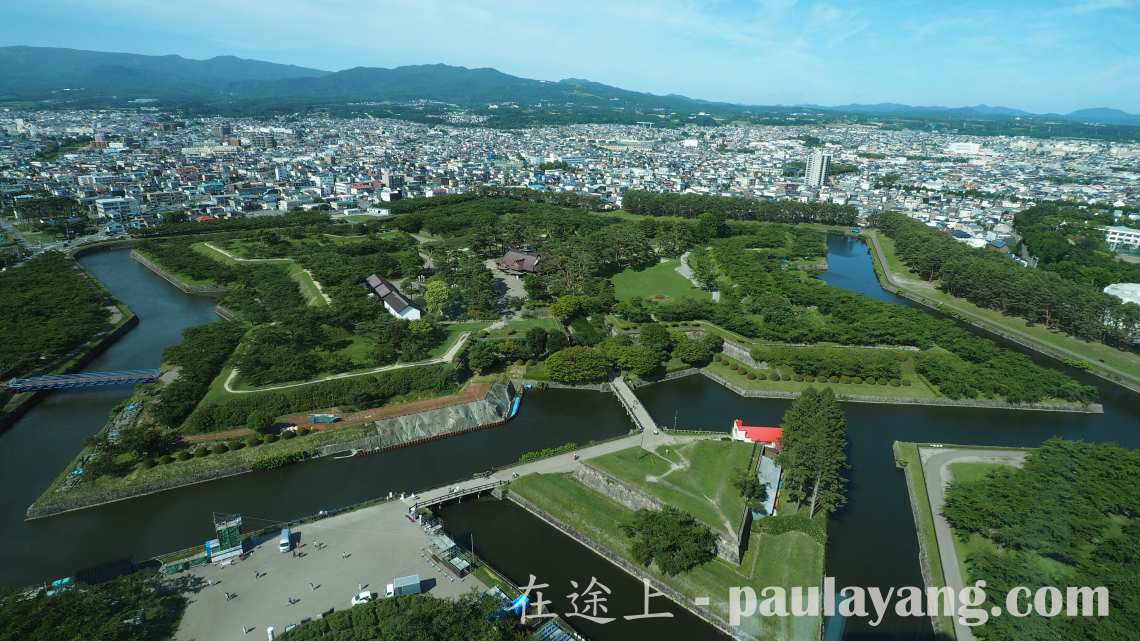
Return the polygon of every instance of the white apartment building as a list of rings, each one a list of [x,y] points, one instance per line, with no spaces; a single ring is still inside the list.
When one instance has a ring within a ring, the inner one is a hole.
[[[99,218],[118,220],[125,220],[140,213],[138,202],[133,198],[107,198],[94,201]]]
[[[1106,233],[1105,241],[1113,251],[1135,251],[1140,249],[1140,230],[1122,226],[1108,226],[1099,228]]]
[[[955,153],[972,155],[980,152],[980,143],[964,142],[955,142],[950,144],[947,150],[950,153]]]
[[[816,152],[809,157],[807,163],[805,173],[805,185],[810,186],[818,187],[826,184],[833,156],[828,153]]]

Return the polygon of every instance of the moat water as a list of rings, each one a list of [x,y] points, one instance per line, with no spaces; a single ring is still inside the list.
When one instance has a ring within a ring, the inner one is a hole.
[[[140,560],[212,539],[211,512],[241,513],[249,523],[281,521],[398,492],[439,485],[517,460],[522,453],[572,442],[583,443],[624,434],[632,425],[614,396],[595,392],[550,390],[528,395],[517,418],[506,425],[360,459],[320,460],[264,473],[247,474],[25,523],[24,511],[73,458],[85,439],[106,424],[108,410],[129,393],[126,387],[54,391],[0,437],[0,532],[7,544],[6,563],[0,565],[0,585],[30,585],[71,575],[81,567],[130,556]],[[1078,370],[1066,369],[1067,373],[1099,388],[1104,415],[961,408],[845,404],[849,439],[848,503],[830,520],[826,570],[841,585],[888,587],[921,586],[916,535],[903,477],[894,467],[890,446],[895,440],[1032,447],[1054,436],[1140,448],[1140,396]],[[473,502],[447,509],[448,528],[474,538],[477,551],[512,579],[525,582],[527,573],[547,573],[556,580],[591,575],[638,602],[641,584],[569,538],[510,504]],[[139,316],[140,324],[86,367],[86,371],[158,367],[163,347],[177,343],[184,327],[217,320],[211,298],[185,295],[131,259],[128,251],[107,251],[79,260]],[[699,376],[644,387],[637,393],[659,423],[685,429],[726,430],[737,417],[753,424],[778,425],[789,401],[742,398]],[[865,244],[829,235],[829,270],[823,280],[879,299],[909,304],[879,288]],[[646,621],[644,627],[590,631],[598,639],[712,638],[717,631],[677,608],[677,617],[660,629]],[[892,613],[877,628],[860,619],[847,621],[843,638],[934,639],[928,618],[895,618]],[[1007,344],[1044,365],[1058,367],[1059,363],[1014,344]]]

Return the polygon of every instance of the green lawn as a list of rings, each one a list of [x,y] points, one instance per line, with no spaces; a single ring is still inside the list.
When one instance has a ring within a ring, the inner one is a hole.
[[[920,381],[912,368],[902,367],[903,378],[909,378],[913,385],[894,387],[890,385],[842,383],[810,383],[793,381],[749,380],[737,370],[731,370],[728,363],[735,363],[740,366],[739,362],[722,355],[722,362],[712,362],[706,367],[709,371],[742,388],[751,390],[772,391],[801,392],[812,385],[818,388],[825,386],[830,387],[838,395],[856,395],[910,398],[935,398],[936,394]],[[791,368],[784,366],[762,370],[766,375],[773,372],[792,375]]]
[[[1126,372],[1140,372],[1140,355],[1115,349],[1105,344],[1084,341],[1037,324],[1031,326],[1022,318],[1003,315],[1000,311],[979,307],[964,299],[955,297],[937,288],[937,283],[922,280],[897,258],[893,240],[881,234],[875,235],[886,257],[887,263],[894,276],[906,289],[938,302],[950,304],[977,315],[997,325],[1027,334],[1047,345],[1064,349],[1083,355],[1085,360],[1094,365],[1101,363]]]
[[[953,476],[954,481],[968,482],[982,479],[989,473],[1004,466],[1003,464],[995,463],[974,462],[972,463],[953,463],[947,467]]]
[[[317,287],[312,277],[297,263],[292,263],[287,267],[287,271],[290,275],[291,279],[297,282],[299,285],[301,295],[305,297],[309,306],[327,306],[328,303]]]
[[[443,355],[453,346],[459,335],[463,332],[470,332],[475,333],[487,327],[490,323],[486,322],[466,322],[446,325],[441,326],[445,333],[445,337],[442,343],[429,351],[429,357],[435,358]]]
[[[755,446],[739,442],[714,440],[699,440],[676,448],[670,448],[670,454],[680,457],[673,462],[657,454],[635,447],[591,459],[590,463],[602,470],[689,513],[706,524],[735,537],[746,507],[737,489],[730,484],[729,476],[735,469],[748,467]]]
[[[824,548],[804,534],[793,532],[779,536],[751,534],[749,549],[741,566],[737,567],[718,558],[686,573],[671,577],[664,576],[653,566],[646,568],[648,572],[688,597],[710,597],[710,609],[721,617],[728,618],[727,598],[731,587],[751,586],[758,593],[767,586],[783,586],[790,593],[791,586],[806,587],[821,584],[824,565]],[[572,478],[555,474],[543,475],[531,474],[515,480],[509,490],[525,498],[608,549],[636,564],[629,555],[628,540],[620,529],[620,524],[632,518],[632,511],[591,490]],[[741,620],[741,630],[758,638],[767,639],[814,641],[819,638],[820,619],[808,617],[767,617],[753,616]]]
[[[625,270],[611,278],[615,291],[616,299],[624,301],[636,295],[646,299],[661,295],[667,296],[671,303],[685,296],[703,300],[711,300],[711,293],[696,287],[688,280],[674,270],[680,265],[680,259],[665,259],[664,261],[641,271]]]
[[[503,328],[496,329],[488,332],[488,337],[497,338],[507,337],[520,338],[530,329],[536,327],[540,327],[549,331],[561,331],[561,326],[558,320],[554,318],[544,318],[542,319],[528,319],[517,321],[508,321]],[[513,333],[508,330],[514,330]]]

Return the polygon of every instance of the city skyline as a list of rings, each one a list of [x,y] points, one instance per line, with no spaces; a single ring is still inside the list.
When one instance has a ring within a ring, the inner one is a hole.
[[[1137,4],[1127,1],[956,6],[952,9],[921,3],[834,6],[825,2],[669,3],[657,6],[652,14],[628,3],[579,4],[573,14],[538,5],[500,6],[493,12],[480,7],[430,2],[411,7],[391,3],[253,2],[237,7],[210,2],[193,7],[143,7],[129,0],[115,0],[91,7],[66,0],[1,8],[0,45],[51,46],[206,59],[222,54],[334,71],[360,66],[379,67],[439,63],[475,68],[489,67],[521,77],[555,81],[573,76],[636,91],[748,105],[886,103],[955,108],[983,104],[1041,113],[1065,113],[1102,106],[1140,114],[1139,58],[1127,33],[1137,24]]]

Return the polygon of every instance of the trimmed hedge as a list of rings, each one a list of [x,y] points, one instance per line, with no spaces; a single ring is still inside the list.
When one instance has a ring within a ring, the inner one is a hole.
[[[839,383],[840,381],[839,377],[835,376],[832,376],[827,379],[829,383]]]
[[[263,443],[268,444],[276,442],[278,439],[277,435],[273,434],[267,434],[262,439]]]
[[[290,440],[296,436],[295,432],[291,430],[283,430],[280,434],[281,439]]]
[[[857,376],[856,376],[851,379],[853,384],[862,384],[863,382],[862,378]]]
[[[820,544],[825,546],[827,542],[826,521],[818,517],[814,520],[800,514],[785,516],[769,516],[753,521],[752,530],[775,535],[783,534],[789,532],[802,532]]]
[[[840,381],[844,384],[849,384],[853,381],[852,380],[851,378],[847,376],[843,376]]]
[[[144,469],[149,469],[155,467],[157,464],[155,460],[150,458],[145,458],[141,463],[141,467]],[[169,455],[162,455],[164,456],[159,458],[166,458],[168,463],[171,460]]]
[[[804,381],[809,383],[814,382],[816,377],[812,375],[808,375],[802,376]]]
[[[791,376],[787,374],[784,374],[780,376],[780,380],[785,381],[789,381],[791,380]]]
[[[737,374],[744,376],[748,374],[748,370],[746,368],[742,367],[737,370]]]
[[[799,374],[795,374],[792,378],[795,382],[802,382],[805,380],[803,376]]]
[[[758,380],[766,380],[767,376],[762,372],[758,372],[757,371],[756,376]]]
[[[228,451],[236,451],[241,449],[245,447],[245,444],[243,442],[235,440],[228,443],[227,445]]]
[[[189,459],[193,456],[191,452],[184,450],[177,453],[174,457],[179,461],[185,461]]]
[[[877,384],[880,385],[887,385],[888,383],[888,379],[882,377],[877,380]]]
[[[246,439],[245,444],[248,447],[253,447],[262,444],[262,439],[256,436],[252,436]]]
[[[889,382],[890,385],[894,387],[899,387],[901,384],[899,380],[900,379],[891,379]]]
[[[732,363],[729,365],[729,369],[734,371],[738,369],[739,367],[740,366],[736,363]]]
[[[228,452],[228,447],[222,443],[218,443],[211,448],[212,454],[222,454]]]
[[[297,436],[305,436],[311,433],[312,429],[311,431],[309,428],[301,427],[296,430]]]
[[[202,446],[194,450],[193,457],[200,458],[205,457],[209,452],[206,447]]]
[[[911,380],[908,378],[904,378],[900,381],[902,386],[911,386],[912,384]]]
[[[746,376],[748,380],[755,380],[757,379],[757,375],[751,372],[748,372]]]

